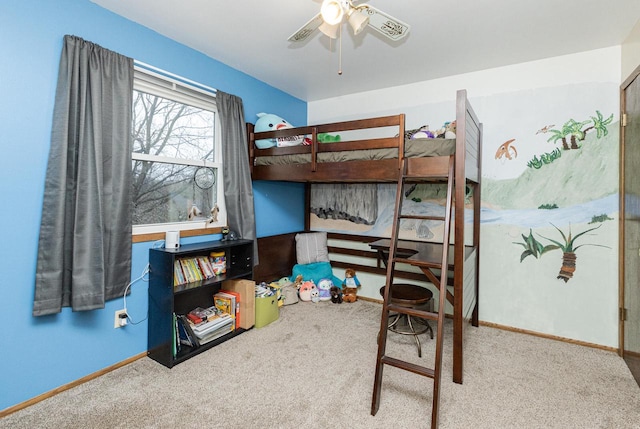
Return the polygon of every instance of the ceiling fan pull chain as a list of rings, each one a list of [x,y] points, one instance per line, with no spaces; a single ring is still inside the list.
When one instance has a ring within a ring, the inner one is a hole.
[[[341,26],[339,29],[339,66],[338,75],[342,76],[342,28]]]

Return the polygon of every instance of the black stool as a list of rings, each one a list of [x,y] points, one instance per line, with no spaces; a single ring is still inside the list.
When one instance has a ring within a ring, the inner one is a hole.
[[[432,299],[433,294],[429,289],[411,284],[392,284],[390,291],[390,303],[400,306],[418,309],[428,303]],[[432,340],[434,334],[428,320],[405,314],[393,314],[388,327],[390,331],[404,335],[412,335],[416,342],[418,350],[418,356],[421,357],[421,345],[418,336],[419,335],[428,331]],[[380,288],[380,294],[384,297],[384,286]],[[413,324],[422,325],[417,331]]]

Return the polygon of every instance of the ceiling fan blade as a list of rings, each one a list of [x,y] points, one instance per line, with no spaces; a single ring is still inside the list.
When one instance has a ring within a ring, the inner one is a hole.
[[[408,33],[410,29],[409,25],[369,5],[364,8],[363,13],[369,14],[369,21],[368,25],[382,34],[393,40],[399,40],[405,37]]]
[[[302,27],[289,37],[288,40],[290,42],[300,42],[304,41],[311,36],[316,29],[322,24],[323,20],[320,13],[319,13],[311,19]]]

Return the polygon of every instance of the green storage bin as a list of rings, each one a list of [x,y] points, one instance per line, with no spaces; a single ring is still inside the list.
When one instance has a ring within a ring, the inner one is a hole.
[[[267,297],[255,297],[255,328],[261,328],[273,322],[279,318],[279,309],[277,296],[275,294]]]

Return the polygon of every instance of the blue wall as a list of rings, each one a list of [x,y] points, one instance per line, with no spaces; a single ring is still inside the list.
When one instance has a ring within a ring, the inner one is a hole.
[[[87,0],[25,1],[10,0],[0,3],[0,113],[3,123],[0,145],[3,155],[0,159],[0,186],[4,209],[0,211],[0,222],[4,244],[0,251],[2,348],[4,352],[0,365],[0,411],[146,351],[147,322],[120,329],[113,329],[114,312],[124,306],[121,299],[108,302],[105,309],[78,313],[65,309],[60,314],[36,318],[31,316],[39,229],[55,89],[63,35],[72,34],[133,58],[243,98],[247,121],[254,122],[256,113],[263,111],[276,113],[297,124],[306,124],[307,112],[306,103],[208,57],[99,7]],[[264,183],[255,185],[256,209],[259,236],[303,229],[303,186],[295,184]],[[134,284],[127,305],[133,320],[144,319],[147,307],[147,283],[140,281]],[[139,277],[148,262],[148,250],[153,243],[134,244],[132,279]]]

